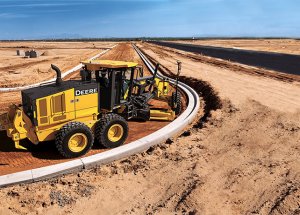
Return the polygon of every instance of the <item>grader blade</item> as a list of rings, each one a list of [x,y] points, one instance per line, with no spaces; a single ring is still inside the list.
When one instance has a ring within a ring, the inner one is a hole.
[[[15,148],[23,150],[27,150],[28,149],[20,145],[20,140],[27,138],[32,142],[34,143],[38,142],[37,135],[33,132],[32,128],[33,126],[30,120],[23,111],[23,109],[15,105],[11,105],[8,112],[4,114],[0,115],[0,130],[6,130],[7,136],[11,138],[14,142]]]
[[[174,111],[170,110],[153,109],[151,109],[150,112],[150,120],[168,121],[173,121],[175,118],[176,117]]]

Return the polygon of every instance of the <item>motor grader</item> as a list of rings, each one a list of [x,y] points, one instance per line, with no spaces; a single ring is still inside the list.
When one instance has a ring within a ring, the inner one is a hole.
[[[143,69],[133,62],[111,61],[105,60],[82,61],[83,67],[80,73],[80,80],[73,80],[63,81],[61,77],[61,72],[59,68],[51,64],[52,69],[56,71],[57,77],[55,82],[42,85],[21,91],[22,99],[22,105],[11,105],[8,112],[0,116],[0,122],[1,130],[6,130],[7,134],[14,142],[16,149],[27,149],[20,144],[20,140],[28,138],[34,145],[44,141],[50,141],[54,140],[58,152],[63,156],[67,158],[72,158],[84,155],[90,150],[93,145],[95,136],[95,141],[108,148],[118,147],[124,143],[128,135],[128,125],[127,121],[132,119],[145,121],[150,120],[173,120],[180,111],[181,107],[180,95],[176,86],[176,91],[171,92],[170,81],[156,77],[159,64],[157,65],[153,76],[145,77],[143,74]],[[167,102],[169,108],[156,108],[150,105],[150,100],[159,100]]]

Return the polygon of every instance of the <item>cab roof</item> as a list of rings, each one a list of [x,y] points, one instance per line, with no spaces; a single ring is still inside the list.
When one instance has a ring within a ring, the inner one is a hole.
[[[87,60],[80,63],[84,64],[86,66],[87,70],[99,70],[105,68],[130,68],[135,67],[139,64],[138,63],[132,62],[121,61],[107,60]]]

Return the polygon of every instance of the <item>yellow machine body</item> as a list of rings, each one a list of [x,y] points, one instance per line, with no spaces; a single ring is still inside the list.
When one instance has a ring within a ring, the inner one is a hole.
[[[98,109],[98,93],[88,94],[86,95],[74,96],[74,88],[69,90],[65,91],[42,98],[38,99],[36,103],[37,109],[37,116],[38,126],[36,127],[36,131],[39,141],[46,141],[54,139],[55,131],[60,129],[66,122],[74,121],[83,122],[89,127],[92,128],[97,121]]]
[[[65,124],[72,121],[82,122],[93,130],[95,123],[99,120],[97,119],[98,113],[98,93],[95,93],[86,95],[74,96],[74,89],[72,89],[37,99],[36,102],[37,111],[33,112],[38,122],[38,126],[34,126],[30,119],[24,112],[22,108],[15,105],[10,106],[8,113],[2,114],[0,117],[1,130],[7,130],[7,136],[11,138],[15,143],[16,148],[25,149],[25,148],[19,145],[19,141],[23,139],[28,138],[32,143],[36,144],[42,141],[47,141],[55,139],[55,133]]]
[[[119,103],[111,108],[102,108],[100,104],[107,100],[100,101],[101,95],[105,96],[106,91],[102,89],[102,85],[95,81],[84,85],[79,81],[67,81],[62,84],[55,84],[33,88],[22,91],[22,97],[23,105],[18,106],[14,105],[10,106],[7,113],[0,115],[0,130],[6,130],[7,134],[14,142],[17,149],[26,149],[20,145],[20,140],[27,138],[34,144],[44,141],[54,140],[58,131],[66,124],[72,122],[76,122],[83,123],[90,128],[93,133],[95,132],[95,124],[100,120],[99,115],[113,112],[122,115],[126,110],[129,111],[128,107],[121,102],[127,99],[132,93],[127,90],[121,98],[123,100]],[[99,60],[95,61],[87,61],[83,62],[86,70],[99,70],[103,68],[109,68],[111,71],[116,68],[131,69],[136,67],[138,63],[115,61],[108,61]],[[155,99],[167,101],[170,94],[170,84],[168,81],[156,78],[153,86],[157,91]],[[154,109],[150,108],[150,120],[165,120],[170,121],[175,119],[175,112],[170,109]],[[114,135],[111,136],[112,141],[117,141],[122,137],[122,133],[119,127],[115,126],[108,131]],[[78,139],[81,137],[75,135],[73,139]],[[113,90],[118,89],[114,86],[110,86]],[[143,79],[139,83],[144,84]],[[109,97],[103,97],[112,101]],[[133,92],[136,88],[131,88]],[[76,151],[76,147],[73,149]]]

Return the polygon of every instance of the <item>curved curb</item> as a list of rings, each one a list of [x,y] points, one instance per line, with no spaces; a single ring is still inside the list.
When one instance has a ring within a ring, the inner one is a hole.
[[[197,114],[200,104],[198,95],[192,88],[185,84],[180,82],[179,87],[186,93],[188,100],[188,105],[185,111],[176,119],[168,125],[153,133],[133,142],[101,153],[78,159],[58,164],[30,170],[24,171],[2,176],[0,176],[0,187],[22,183],[29,183],[51,178],[56,176],[78,171],[102,164],[104,164],[127,157],[134,154],[147,150],[151,146],[158,144],[177,134],[185,127],[193,121]],[[134,44],[133,46],[152,73],[154,71],[154,67]],[[158,73],[159,77],[165,77]],[[174,82],[176,81],[169,79]]]
[[[54,82],[56,79],[57,78],[53,78],[46,81],[41,82],[29,85],[17,87],[0,88],[0,92],[11,92],[23,90],[39,86],[39,85],[46,84],[52,82]],[[80,64],[76,66],[62,74],[62,78],[63,78],[72,73],[82,68],[83,64],[80,63]],[[92,60],[99,57],[100,56],[104,54],[115,47],[117,45],[113,45],[115,46],[110,47],[98,54],[88,59],[88,60]]]

